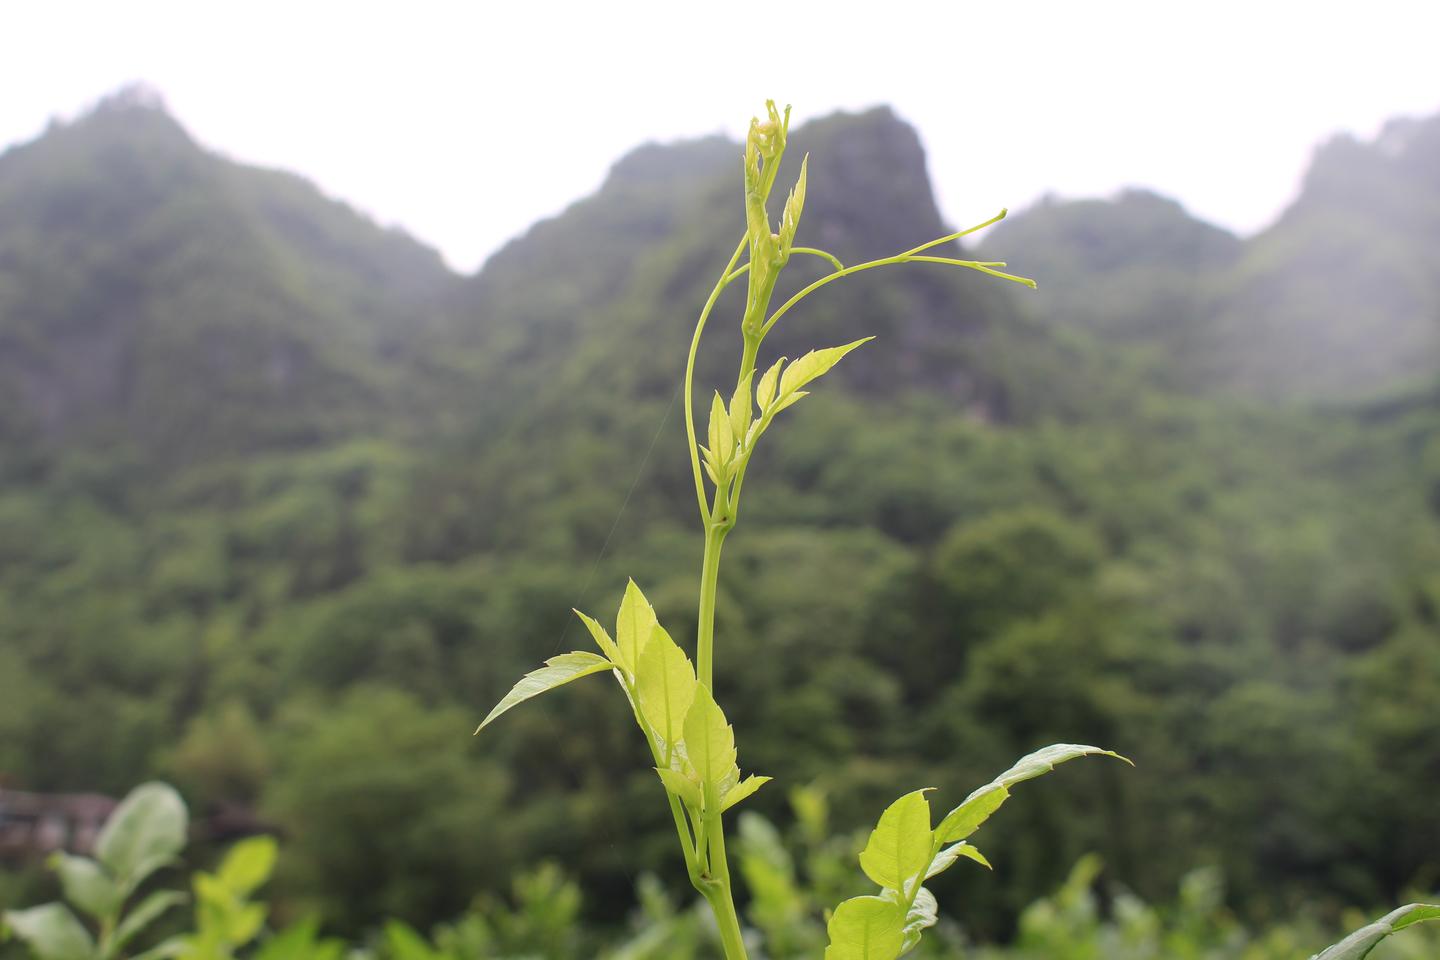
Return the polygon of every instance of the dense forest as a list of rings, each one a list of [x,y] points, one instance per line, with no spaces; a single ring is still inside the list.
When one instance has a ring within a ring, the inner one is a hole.
[[[0,786],[121,794],[152,776],[177,783],[198,816],[247,817],[284,837],[273,899],[292,916],[313,908],[334,931],[356,935],[390,916],[427,926],[547,860],[580,885],[592,918],[624,916],[641,873],[679,876],[653,771],[614,690],[579,683],[473,739],[470,731],[519,674],[581,638],[571,607],[607,614],[633,575],[683,646],[700,560],[677,388],[694,316],[742,229],[737,144],[722,138],[640,147],[616,163],[602,189],[511,242],[472,276],[456,276],[422,243],[377,225],[293,175],[245,166],[205,151],[150,96],[130,90],[0,156]],[[1319,150],[1297,200],[1263,233],[1240,239],[1143,190],[1103,200],[1048,200],[990,230],[977,249],[1041,283],[1036,293],[914,264],[811,299],[771,341],[776,356],[877,333],[795,412],[787,437],[756,461],[748,520],[731,542],[720,587],[716,684],[752,769],[786,779],[750,803],[782,827],[794,823],[789,789],[825,796],[836,829],[862,827],[900,790],[930,784],[957,798],[1032,748],[1054,741],[1106,744],[1136,762],[1068,769],[1020,796],[985,838],[998,870],[947,875],[936,890],[976,938],[1008,937],[1024,904],[1058,887],[1085,853],[1099,854],[1116,880],[1147,899],[1168,900],[1192,869],[1213,866],[1246,919],[1391,903],[1440,883],[1440,142],[1440,117],[1391,123],[1373,143],[1340,136]],[[811,153],[804,239],[849,261],[895,253],[943,233],[916,131],[880,109],[817,120],[792,133],[792,157]],[[739,334],[718,318],[699,379],[718,386]],[[0,881],[0,900],[33,901],[52,883],[30,868]]]

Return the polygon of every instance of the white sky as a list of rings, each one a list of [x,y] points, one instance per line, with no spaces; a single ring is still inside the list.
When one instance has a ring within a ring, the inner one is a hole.
[[[1313,147],[1337,130],[1372,136],[1386,117],[1440,111],[1440,4],[1430,0],[1370,0],[1366,3],[1204,2],[876,2],[669,3],[404,2],[91,3],[11,0],[0,17],[0,146],[33,138],[52,116],[68,117],[125,82],[143,81],[161,90],[171,109],[201,142],[235,158],[301,172],[331,194],[440,248],[452,265],[469,271],[506,240],[598,186],[611,162],[638,143],[726,131],[738,137],[767,95],[794,104],[796,122],[838,109],[890,103],[922,133],[946,218],[960,224],[984,219],[1003,204],[1019,209],[1049,190],[1068,196],[1109,194],[1123,185],[1144,185],[1176,197],[1198,215],[1245,233],[1261,227],[1292,198]]]

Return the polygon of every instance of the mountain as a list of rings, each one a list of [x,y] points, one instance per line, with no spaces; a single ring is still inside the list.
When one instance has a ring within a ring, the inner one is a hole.
[[[305,446],[367,428],[397,400],[391,380],[411,338],[427,324],[453,280],[434,251],[395,231],[382,230],[295,176],[237,165],[201,149],[144,90],[128,90],[109,98],[84,117],[0,157],[0,435],[36,454],[63,448],[124,451],[142,461],[173,465],[226,455]]]
[[[1214,313],[1215,279],[1238,263],[1244,249],[1241,240],[1192,216],[1177,202],[1146,190],[1128,189],[1111,199],[1066,201],[1051,198],[997,225],[984,238],[979,252],[987,258],[1006,252],[1021,258],[1044,281],[1028,305],[1049,322],[1090,331],[1117,342],[1174,345],[1193,333],[1194,319]]]
[[[1440,373],[1440,115],[1426,119],[1391,121],[1372,143],[1340,135],[1317,150],[1299,196],[1273,225],[1248,242],[1244,261],[1227,279],[1229,285],[1215,320],[1227,381],[1264,396],[1336,397],[1382,392],[1410,382],[1432,380]]]
[[[1317,150],[1298,197],[1276,222],[1254,237],[1240,240],[1187,214],[1177,203],[1144,191],[1127,191],[1110,200],[1046,201],[999,225],[986,239],[981,254],[1017,249],[1033,260],[1047,282],[1033,302],[1037,315],[1056,325],[1092,330],[1119,347],[1138,346],[1159,357],[1164,377],[1195,388],[1232,391],[1279,402],[1352,400],[1426,384],[1440,373],[1440,115],[1436,118],[1393,121],[1370,143],[1340,135]]]
[[[643,379],[642,390],[667,396],[700,306],[743,231],[742,212],[734,201],[742,145],[716,137],[679,145],[642,147],[617,163],[599,192],[505,246],[469,283],[457,303],[452,341],[487,354],[491,374],[536,365],[604,367],[625,358],[628,376]],[[823,342],[842,342],[875,333],[878,340],[839,375],[857,388],[886,394],[916,386],[938,389],[990,417],[1007,403],[995,354],[1002,338],[1051,339],[1017,318],[1014,298],[989,278],[918,264],[880,281],[858,276],[842,295],[826,291],[775,332],[770,343],[778,353],[794,355]],[[885,107],[863,113],[830,117],[796,128],[778,183],[793,183],[803,154],[812,154],[805,219],[806,236],[847,263],[887,256],[948,231],[936,208],[918,135]],[[736,314],[733,294],[722,301],[710,336],[730,338],[714,362],[713,375],[734,367],[725,350],[738,350],[738,332],[725,333],[726,317]],[[797,258],[775,303],[827,270],[821,262]],[[948,255],[964,256],[958,244],[951,244]],[[576,376],[604,374],[591,368]]]

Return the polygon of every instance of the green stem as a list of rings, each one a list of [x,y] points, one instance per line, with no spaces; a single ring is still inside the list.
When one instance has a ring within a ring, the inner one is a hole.
[[[706,529],[705,552],[702,566],[697,633],[697,680],[713,691],[713,653],[714,623],[719,565],[723,543],[729,527],[712,523]]]
[[[714,882],[705,890],[705,896],[715,916],[719,930],[726,960],[747,960],[748,955],[744,943],[737,911],[734,905],[724,845],[724,832],[718,820],[710,832],[711,842],[711,871]]]
[[[708,525],[710,521],[710,513],[705,501],[703,476],[699,458],[697,437],[694,424],[693,391],[694,367],[703,330],[720,294],[731,279],[729,275],[747,245],[748,234],[740,242],[708,298],[697,321],[688,355],[684,381],[686,429],[694,481],[700,513],[704,522]]]

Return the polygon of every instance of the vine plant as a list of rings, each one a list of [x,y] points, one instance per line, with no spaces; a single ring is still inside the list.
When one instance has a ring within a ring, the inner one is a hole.
[[[704,305],[695,327],[684,372],[686,431],[704,542],[694,663],[671,637],[636,584],[630,581],[618,608],[613,637],[597,620],[576,610],[601,652],[576,651],[559,655],[520,680],[480,724],[480,730],[517,704],[570,681],[608,670],[619,682],[648,745],[670,810],[691,883],[713,910],[726,960],[745,960],[747,949],[735,906],[722,815],[772,778],[753,774],[741,779],[733,731],[713,694],[716,588],[723,546],[738,520],[744,482],[755,450],[780,413],[809,394],[806,388],[870,338],[810,352],[788,364],[782,356],[757,376],[760,348],[777,321],[822,287],[869,269],[904,263],[930,263],[970,269],[1034,288],[1034,281],[1004,272],[1005,262],[962,260],[930,252],[1001,220],[1005,211],[986,222],[885,258],[848,266],[826,251],[794,244],[806,198],[807,156],[774,232],[767,207],[786,146],[790,109],[781,114],[771,100],[765,120],[752,119],[744,148],[743,171],[746,229]],[[927,788],[907,793],[885,809],[858,860],[880,892],[843,901],[829,914],[825,960],[892,960],[915,947],[924,929],[936,923],[936,901],[922,883],[964,858],[989,866],[968,838],[1006,800],[1014,784],[1041,775],[1059,763],[1088,754],[1119,755],[1086,745],[1056,744],[1036,752],[973,793],[933,826]],[[740,326],[743,348],[736,384],[728,402],[716,391],[711,401],[705,444],[698,443],[694,414],[694,370],[702,335],[722,290],[744,277],[748,290]],[[809,284],[772,311],[770,305],[779,274],[795,254],[824,258],[835,269]]]

